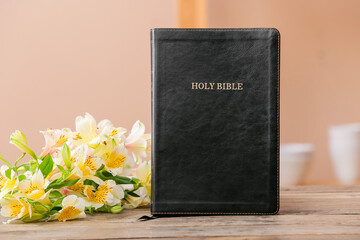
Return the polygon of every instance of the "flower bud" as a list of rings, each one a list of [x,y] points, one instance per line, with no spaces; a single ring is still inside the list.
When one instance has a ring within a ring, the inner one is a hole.
[[[31,222],[41,220],[44,216],[43,214],[37,213],[32,213],[32,214],[31,218],[30,215],[27,215],[21,218],[20,220],[24,222]]]
[[[112,213],[120,213],[123,209],[123,207],[119,206],[113,206],[113,208],[112,206],[110,210],[111,212]]]
[[[37,159],[36,155],[35,154],[29,147],[27,144],[27,141],[25,136],[21,131],[17,130],[15,132],[11,134],[10,139],[10,143],[13,144],[19,149],[23,152],[28,154],[35,159]]]
[[[34,207],[37,212],[40,213],[44,213],[48,212],[50,207],[48,207],[42,204],[36,204]]]

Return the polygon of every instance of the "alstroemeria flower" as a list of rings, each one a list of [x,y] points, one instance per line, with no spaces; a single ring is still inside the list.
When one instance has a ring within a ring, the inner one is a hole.
[[[105,152],[101,156],[104,160],[105,165],[105,169],[109,171],[113,176],[118,175],[127,176],[132,173],[132,169],[131,169],[134,164],[133,158],[129,155],[128,154],[127,149],[123,146],[125,145],[116,145],[118,146],[111,147]]]
[[[3,165],[0,169],[1,174],[0,179],[0,199],[10,192],[11,192],[17,189],[19,182],[17,178],[15,178],[15,173],[12,169],[11,171],[10,178],[6,177],[6,176],[5,172],[9,169],[8,166]]]
[[[85,186],[82,181],[80,181],[71,186],[65,187],[62,190],[65,195],[75,195],[79,197],[82,197],[84,194]]]
[[[74,194],[79,196],[78,192],[83,195],[84,189],[83,181],[87,179],[92,180],[99,184],[103,184],[105,182],[99,178],[95,176],[96,171],[100,168],[103,163],[102,159],[94,155],[93,154],[93,149],[89,148],[86,143],[78,147],[71,152],[71,164],[72,168],[71,172],[67,175],[66,180],[72,180],[79,179],[75,185],[63,188],[65,194]],[[60,178],[63,174],[59,169],[50,177],[50,182]],[[62,165],[65,169],[66,167],[62,159],[61,164],[57,163],[57,164]]]
[[[145,161],[150,154],[151,141],[150,134],[145,134],[145,127],[139,120],[133,125],[130,134],[125,135],[126,131],[124,128],[117,128],[108,120],[96,121],[88,112],[85,115],[76,117],[76,132],[67,128],[59,129],[49,129],[41,131],[45,139],[45,146],[39,158],[29,147],[26,138],[22,132],[16,131],[10,136],[10,142],[23,152],[20,158],[16,160],[14,167],[7,160],[0,157],[7,165],[0,168],[0,206],[2,215],[8,217],[26,222],[55,220],[64,221],[72,219],[85,217],[85,211],[120,213],[123,208],[134,208],[150,203],[151,185],[151,163]],[[19,163],[27,153],[33,158],[26,162]]]
[[[88,144],[83,144],[72,152],[72,156],[74,168],[72,172],[70,174],[68,178],[70,180],[78,178],[81,180],[89,179],[94,181],[98,183],[98,184],[102,184],[103,182],[102,180],[95,176],[95,172],[100,168],[103,163],[102,159],[99,158],[93,155],[93,150],[86,145]]]
[[[139,121],[136,121],[132,128],[132,129],[129,135],[126,139],[126,143],[125,145],[128,150],[132,153],[134,159],[137,163],[141,163],[142,159],[147,157],[149,153],[150,149],[150,134],[144,134],[145,132],[145,128],[144,124]]]
[[[77,134],[74,140],[80,142],[80,144],[87,143],[90,147],[95,148],[102,142],[107,140],[109,137],[113,137],[115,139],[121,138],[121,137],[127,130],[123,128],[115,128],[112,123],[108,120],[103,120],[97,125],[95,119],[87,112],[84,117],[79,115],[76,119],[76,130]]]
[[[96,136],[96,131],[97,127],[96,125],[96,121],[93,117],[93,116],[88,113],[86,113],[84,117],[80,116],[77,116],[75,121],[76,123],[76,132],[80,133],[79,134],[79,139],[76,140],[81,140],[81,142],[86,143],[91,142]]]
[[[45,156],[50,153],[52,156],[55,152],[59,152],[63,144],[67,142],[68,138],[71,137],[72,133],[70,129],[66,128],[62,129],[58,129],[52,130],[54,129],[49,129],[45,131],[40,131],[43,135],[45,139],[45,146],[43,149],[43,153],[40,155]]]
[[[125,134],[127,130],[124,128],[120,128],[122,127],[115,128],[114,126],[109,120],[105,119],[105,120],[100,121],[98,125],[97,126],[97,134],[98,134],[100,138],[100,142],[108,141],[114,139],[116,144],[119,144],[125,141],[124,132]]]
[[[144,163],[140,164],[136,170],[136,176],[140,181],[146,189],[148,193],[149,197],[151,197],[151,163],[149,162],[142,162]]]
[[[19,219],[26,217],[32,217],[32,213],[33,209],[29,203],[23,200],[16,196],[8,196],[10,197],[5,197],[0,200],[1,210],[1,215],[5,217],[9,217],[13,218],[5,223],[9,223],[14,220]]]
[[[46,192],[45,191],[45,190],[49,184],[49,182],[46,178],[45,180],[44,177],[40,169],[37,169],[33,175],[32,174],[31,180],[24,180],[19,183],[19,188],[24,195],[26,197],[33,200],[40,202],[40,203],[49,204],[51,203],[49,197],[49,195],[50,191]]]
[[[113,206],[121,202],[121,199],[124,198],[124,191],[121,185],[116,185],[116,183],[112,180],[107,180],[104,185],[102,185],[98,186],[97,190],[92,186],[86,185],[85,187],[85,191],[84,191],[87,198],[85,198],[89,205],[97,209],[103,206],[104,204],[108,204],[109,206]]]
[[[127,195],[125,199],[125,203],[123,207],[128,209],[132,209],[140,206],[144,206],[150,204],[150,198],[147,190],[145,187],[141,187],[136,190],[133,192],[139,196],[140,197],[136,197],[129,195]],[[128,185],[130,188],[127,188],[127,190],[132,190],[132,188]]]
[[[86,216],[84,211],[85,209],[86,204],[85,200],[81,198],[74,195],[69,195],[62,200],[62,204],[63,208],[61,209],[59,213],[51,217],[53,219],[55,218],[59,220],[59,221],[63,221],[80,218],[85,218]]]
[[[23,152],[28,154],[35,159],[37,159],[36,155],[30,148],[27,143],[27,140],[25,136],[21,131],[17,130],[15,132],[11,134],[10,139],[10,143],[14,145]]]

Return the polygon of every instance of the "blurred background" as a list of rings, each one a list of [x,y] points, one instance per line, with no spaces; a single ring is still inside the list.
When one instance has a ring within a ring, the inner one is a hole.
[[[16,129],[23,130],[29,141],[29,145],[39,152],[44,143],[40,130],[68,127],[74,129],[75,116],[89,112],[98,120],[109,118],[115,125],[129,128],[138,119],[144,122],[150,133],[151,109],[150,29],[157,27],[208,27],[215,28],[276,27],[281,33],[281,143],[310,143],[312,156],[299,184],[338,184],[329,152],[328,130],[330,126],[360,121],[360,111],[357,105],[360,100],[360,59],[360,13],[360,1],[354,0],[221,0],[140,0],[136,1],[120,0],[99,1],[91,0],[56,1],[42,0],[23,1],[15,0],[0,0],[0,77],[1,85],[0,102],[1,106],[0,143],[0,154],[13,162],[19,154],[16,148],[9,144],[9,135]]]

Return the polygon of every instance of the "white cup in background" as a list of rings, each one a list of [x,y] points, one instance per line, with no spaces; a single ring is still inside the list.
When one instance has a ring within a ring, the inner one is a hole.
[[[280,145],[280,187],[285,187],[294,185],[299,184],[302,178],[314,151],[314,147],[312,144],[302,143],[288,143]]]
[[[330,127],[329,132],[329,147],[335,173],[338,179],[341,183],[350,184],[356,182],[359,178],[360,156],[360,124],[356,123],[351,124],[339,125]]]

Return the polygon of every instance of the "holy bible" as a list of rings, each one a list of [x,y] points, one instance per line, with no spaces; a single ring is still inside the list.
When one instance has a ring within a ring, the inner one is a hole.
[[[280,33],[275,29],[151,29],[152,57],[152,199],[151,211],[153,215],[218,214],[277,214],[279,207],[279,91]]]

